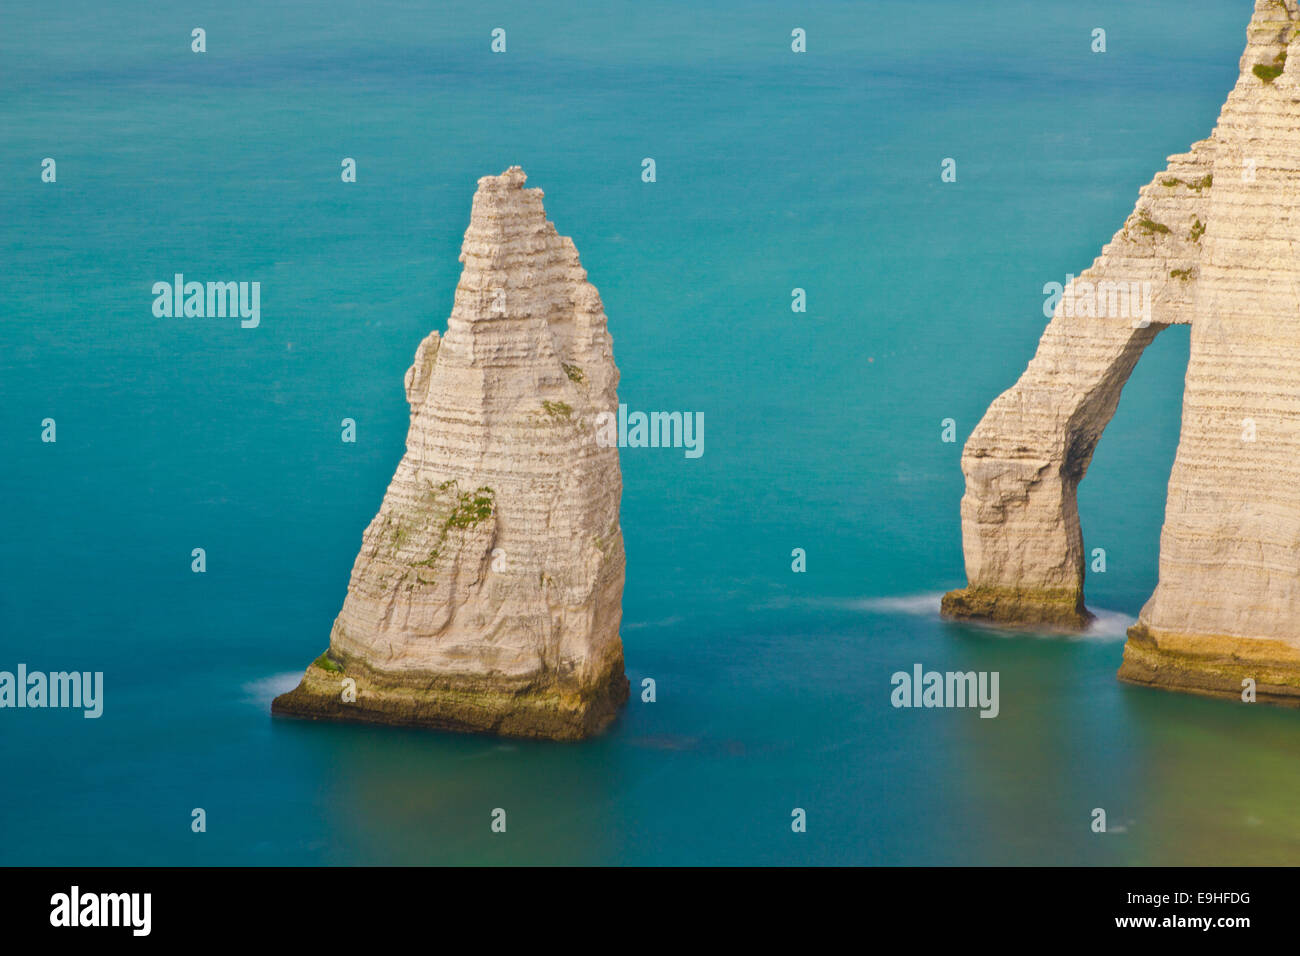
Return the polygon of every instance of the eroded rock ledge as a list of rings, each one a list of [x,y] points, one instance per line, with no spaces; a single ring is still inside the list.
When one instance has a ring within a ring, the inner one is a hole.
[[[963,545],[969,587],[944,596],[944,615],[1034,627],[1082,629],[1090,618],[1083,602],[1085,558],[1075,492],[1135,363],[1156,334],[1171,323],[1192,325],[1179,448],[1170,478],[1156,590],[1129,634],[1120,679],[1181,690],[1239,696],[1246,677],[1257,681],[1261,700],[1300,696],[1300,302],[1300,13],[1294,0],[1257,0],[1237,81],[1209,138],[1195,144],[1142,188],[1134,211],[1097,260],[1072,285],[1089,284],[1098,291],[1094,308],[1070,311],[1063,296],[1029,366],[1015,385],[996,399],[964,447]],[[1149,321],[1104,306],[1101,290],[1130,287],[1150,283]]]
[[[618,372],[599,294],[587,280],[573,243],[546,220],[541,190],[523,188],[525,173],[515,166],[501,175],[480,178],[460,258],[464,264],[445,338],[433,331],[420,345],[404,384],[412,412],[406,449],[378,513],[366,530],[328,650],[309,667],[299,687],[273,701],[274,714],[419,726],[513,736],[570,739],[597,733],[611,722],[629,695],[619,632],[626,556],[618,518],[622,488],[617,449],[595,442],[595,416],[617,410]]]

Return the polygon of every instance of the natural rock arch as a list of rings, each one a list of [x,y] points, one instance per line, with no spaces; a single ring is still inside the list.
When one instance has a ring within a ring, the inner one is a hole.
[[[1210,137],[1178,156],[1141,191],[1134,211],[1091,267],[1068,286],[1021,380],[995,400],[967,442],[962,459],[967,489],[961,503],[967,587],[944,596],[944,615],[1021,625],[1079,629],[1090,619],[1083,602],[1085,559],[1075,491],[1137,359],[1159,330],[1170,324],[1192,325],[1179,447],[1171,473],[1161,542],[1159,584],[1128,637],[1122,679],[1236,697],[1249,677],[1264,700],[1300,696],[1300,258],[1300,13],[1294,0],[1257,0],[1238,80]]]

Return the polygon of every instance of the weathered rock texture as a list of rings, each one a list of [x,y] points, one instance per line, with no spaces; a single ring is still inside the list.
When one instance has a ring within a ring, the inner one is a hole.
[[[1083,604],[1085,557],[1076,507],[1076,488],[1144,346],[1167,324],[1191,323],[1191,351],[1185,386],[1180,443],[1172,471],[1160,551],[1159,585],[1129,633],[1120,679],[1193,691],[1238,696],[1247,677],[1257,680],[1261,698],[1282,699],[1300,696],[1300,61],[1297,0],[1257,0],[1239,76],[1213,132],[1142,188],[1136,209],[1100,256],[1073,284],[1098,283],[1094,314],[1067,315],[1064,297],[1019,382],[995,401],[964,447],[962,521],[968,588],[944,596],[944,614],[1021,625],[1079,628],[1090,618]],[[1104,283],[1152,283],[1150,325],[1143,325],[1100,294]]]
[[[525,174],[515,166],[500,176],[480,178],[460,259],[464,264],[445,338],[433,331],[420,345],[405,381],[411,416],[406,453],[364,538],[326,653],[309,667],[301,685],[273,702],[273,713],[423,726],[525,737],[576,738],[598,732],[612,720],[628,695],[619,633],[625,561],[619,518],[621,482],[617,447],[603,447],[595,441],[594,418],[617,409],[618,374],[600,296],[587,279],[572,241],[559,235],[544,214],[541,189],[524,189]],[[356,681],[356,701],[344,700],[346,678]]]

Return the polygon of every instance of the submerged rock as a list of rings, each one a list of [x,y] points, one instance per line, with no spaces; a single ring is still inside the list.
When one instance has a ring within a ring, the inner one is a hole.
[[[367,528],[326,653],[309,667],[299,687],[272,702],[275,714],[422,726],[523,737],[578,738],[598,732],[612,721],[629,694],[619,633],[625,561],[619,514],[622,485],[617,450],[594,440],[595,416],[616,411],[618,375],[600,296],[585,275],[573,243],[547,221],[539,189],[524,189],[524,171],[514,166],[501,175],[480,178],[460,258],[464,264],[445,338],[433,331],[420,345],[404,382],[412,413],[406,449],[378,513]]]
[[[1142,189],[1134,212],[1091,267],[1066,287],[1029,366],[1015,386],[996,399],[968,441],[961,460],[967,486],[961,507],[968,588],[944,596],[943,613],[1010,624],[1079,629],[1091,618],[1083,603],[1085,555],[1076,505],[1076,488],[1142,349],[1168,324],[1192,325],[1179,448],[1170,479],[1160,550],[1159,585],[1130,632],[1119,677],[1132,682],[1237,697],[1249,678],[1261,699],[1300,699],[1300,287],[1300,13],[1295,0],[1257,0],[1237,81],[1209,138],[1195,144]]]

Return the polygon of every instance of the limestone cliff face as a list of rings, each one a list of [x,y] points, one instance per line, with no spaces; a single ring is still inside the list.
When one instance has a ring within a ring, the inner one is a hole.
[[[1209,138],[1192,146],[1141,190],[1136,209],[1096,261],[1073,284],[1086,302],[1089,282],[1097,292],[1092,308],[1068,307],[1068,289],[1020,381],[995,401],[964,447],[962,521],[968,588],[944,596],[944,614],[1018,624],[1078,628],[1090,617],[1083,605],[1084,552],[1074,494],[1125,382],[1146,345],[1168,324],[1191,323],[1191,344],[1178,453],[1172,470],[1160,551],[1159,584],[1129,636],[1121,677],[1130,681],[1237,696],[1246,677],[1257,680],[1262,698],[1300,695],[1300,57],[1297,0],[1257,0],[1237,81]],[[1149,324],[1114,302],[1112,290],[1150,282]]]
[[[378,513],[365,531],[344,604],[331,632],[329,652],[310,667],[301,685],[272,705],[275,713],[422,725],[516,736],[571,738],[597,732],[611,721],[628,695],[619,633],[625,562],[619,515],[622,488],[617,449],[596,443],[593,421],[600,412],[616,412],[618,375],[600,296],[588,281],[573,244],[546,219],[540,190],[523,188],[525,174],[516,167],[479,180],[460,258],[464,266],[444,338],[434,331],[420,345],[404,382],[412,413],[406,449]],[[345,678],[356,682],[356,701],[345,700]]]

